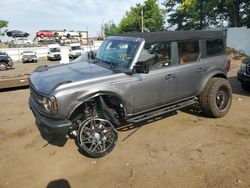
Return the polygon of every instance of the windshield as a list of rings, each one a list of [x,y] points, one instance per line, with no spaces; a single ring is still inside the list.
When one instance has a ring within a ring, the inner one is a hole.
[[[119,40],[109,39],[105,41],[104,41],[97,53],[97,59],[99,59],[101,63],[102,62],[108,62],[114,66],[119,66],[128,68],[133,59],[136,52],[137,48],[139,45],[139,43],[138,42],[130,41],[125,41]]]
[[[50,48],[50,52],[54,53],[55,52],[60,52],[60,48]]]
[[[71,49],[74,50],[81,50],[81,46],[72,46]]]

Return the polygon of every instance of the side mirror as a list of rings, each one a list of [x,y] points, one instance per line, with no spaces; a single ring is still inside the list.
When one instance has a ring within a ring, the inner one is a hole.
[[[97,54],[95,52],[91,51],[89,51],[88,54],[88,58],[93,59],[95,59]]]
[[[146,62],[142,61],[143,62],[137,62],[135,66],[133,67],[134,71],[134,72],[138,73],[142,73],[147,74],[149,73],[149,66]]]

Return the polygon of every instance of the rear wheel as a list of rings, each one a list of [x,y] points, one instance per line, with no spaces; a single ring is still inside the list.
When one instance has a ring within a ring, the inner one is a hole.
[[[231,106],[232,100],[232,89],[228,81],[228,80],[221,78],[213,78],[208,81],[208,82],[206,86],[202,92],[199,97],[199,100],[203,113],[207,115],[208,116],[217,118],[222,117],[227,114]]]
[[[81,123],[78,130],[77,139],[78,148],[86,155],[90,157],[97,158],[102,157],[111,152],[113,149],[117,141],[118,135],[113,126],[112,123],[107,120],[97,117],[91,117]]]
[[[8,67],[6,63],[2,62],[0,62],[0,71],[3,71],[8,69]]]

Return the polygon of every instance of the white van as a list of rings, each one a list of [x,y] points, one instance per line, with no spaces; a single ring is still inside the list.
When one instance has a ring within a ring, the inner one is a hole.
[[[83,50],[80,44],[81,43],[73,43],[69,45],[69,58],[73,58],[72,59],[80,56],[83,52]]]
[[[59,45],[57,44],[50,44],[52,45],[48,45],[48,50],[47,59],[50,60],[61,60],[61,50]]]

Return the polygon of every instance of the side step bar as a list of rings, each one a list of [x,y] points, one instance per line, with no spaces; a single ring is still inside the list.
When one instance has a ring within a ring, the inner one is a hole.
[[[148,120],[155,117],[166,114],[167,113],[183,108],[194,104],[198,101],[194,98],[187,100],[177,103],[161,108],[157,110],[148,112],[131,118],[126,120],[128,121],[126,122],[133,123],[137,123],[143,121]]]

